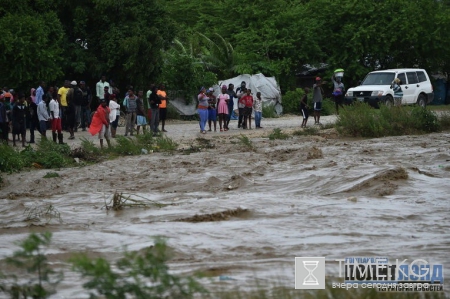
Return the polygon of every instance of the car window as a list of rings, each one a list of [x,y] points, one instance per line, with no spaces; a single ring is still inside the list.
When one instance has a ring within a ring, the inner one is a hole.
[[[418,82],[426,82],[427,80],[427,78],[424,72],[422,71],[418,71],[416,72],[418,77]]]
[[[407,72],[408,85],[409,84],[414,84],[419,82],[417,77],[416,72]]]
[[[362,85],[390,85],[394,79],[395,75],[395,74],[390,72],[388,73],[369,73],[361,84]]]
[[[398,77],[401,81],[401,82],[400,86],[401,85],[407,84],[406,77],[405,73],[401,73],[397,75],[397,79]]]

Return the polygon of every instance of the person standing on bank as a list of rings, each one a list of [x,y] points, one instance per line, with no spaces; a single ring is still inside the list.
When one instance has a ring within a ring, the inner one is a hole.
[[[46,83],[43,81],[41,81],[39,86],[36,91],[35,101],[36,105],[40,105],[39,104],[43,99],[44,101],[44,88],[46,87]]]
[[[305,87],[304,90],[304,94],[301,99],[300,102],[300,108],[303,118],[302,124],[301,126],[302,128],[306,128],[307,121],[309,116],[309,112],[308,110],[309,108],[307,104],[308,102],[307,94],[308,95],[310,91],[311,90],[307,87]]]
[[[47,123],[50,119],[47,108],[47,99],[43,99],[37,106],[37,116],[38,116],[40,132],[43,137],[46,137],[47,125]]]
[[[92,97],[90,89],[86,86],[85,81],[81,81],[80,84],[80,88],[82,92],[83,96],[83,99],[81,105],[80,120],[76,121],[81,121],[81,125],[82,131],[86,131],[86,128],[89,127],[91,120],[91,110],[90,106],[91,106]]]
[[[147,122],[145,115],[144,99],[143,92],[144,91],[140,90],[137,97],[136,104],[137,104],[136,115],[137,130],[136,134],[139,135],[140,129],[141,125],[142,126],[143,132],[145,135]]]
[[[40,133],[40,129],[39,122],[37,112],[37,106],[35,102],[33,102],[32,98],[28,96],[27,101],[28,106],[26,110],[26,119],[29,126],[30,134],[30,139],[27,143],[35,143],[35,132],[36,128]]]
[[[343,107],[344,97],[345,87],[343,83],[341,81],[341,77],[335,77],[334,73],[331,79],[333,83],[334,89],[333,87],[333,92],[332,94],[334,98],[336,110],[336,114],[339,115],[339,112],[338,109],[340,105],[342,109]]]
[[[70,83],[69,79],[64,81],[64,86],[58,89],[58,101],[60,104],[61,112],[61,116],[60,114],[63,129],[66,130],[68,129],[67,122],[66,123],[67,115],[66,117],[68,107],[67,100],[67,94],[70,89]]]
[[[230,98],[228,93],[227,92],[227,86],[223,85],[221,89],[221,93],[218,97],[217,112],[219,116],[219,124],[220,130],[221,132],[226,131],[228,131],[227,121],[229,112],[228,107],[228,103]],[[223,126],[222,128],[222,124],[223,122]]]
[[[200,133],[205,134],[206,134],[206,130],[205,129],[208,118],[209,97],[205,94],[206,89],[203,87],[201,87],[200,92],[198,96],[198,113],[200,117],[199,126],[200,124]]]
[[[159,106],[161,102],[161,101],[158,95],[157,96],[158,89],[154,84],[151,89],[151,92],[149,96],[149,99],[151,111],[150,128],[155,135],[159,132],[158,125],[159,127]]]
[[[120,116],[120,104],[118,104],[116,98],[116,93],[115,95],[114,93],[110,95],[110,100],[109,104],[110,112],[109,117],[110,125],[110,129],[112,138],[116,138],[116,133]]]
[[[229,129],[229,123],[231,119],[237,119],[234,112],[234,98],[237,98],[237,96],[234,90],[234,85],[230,83],[228,86],[227,93],[229,95],[228,108],[228,118],[226,124],[226,128]]]
[[[236,89],[236,96],[238,99],[238,127],[239,129],[242,125],[243,127],[244,109],[245,105],[241,103],[240,98],[246,95],[246,83],[247,82],[243,81],[241,82],[241,86]]]
[[[125,136],[129,136],[128,135],[129,132],[132,137],[134,134],[134,126],[136,122],[137,99],[137,98],[134,94],[134,89],[130,88],[129,87],[128,94],[124,100],[123,104],[125,108],[127,114],[126,117],[126,121]]]
[[[110,141],[111,132],[110,131],[110,116],[109,118],[110,110],[106,103],[106,99],[100,99],[100,104],[97,109],[93,117],[91,127],[90,125],[89,131],[93,137],[95,135],[98,133],[98,137],[100,141],[100,145],[103,150],[103,139],[105,138],[109,147],[111,146]]]
[[[161,102],[159,106],[160,112],[159,110],[160,116],[159,114],[162,125],[162,132],[167,132],[165,129],[165,123],[167,115],[167,102],[168,98],[165,89],[165,85],[163,84],[161,84],[158,91],[157,90],[157,94],[159,97]]]
[[[314,111],[314,115],[315,125],[321,125],[320,121],[320,117],[322,108],[323,94],[322,85],[326,83],[324,80],[323,83],[320,77],[316,77],[316,81],[314,85],[313,86],[313,98],[314,108],[313,106]]]
[[[255,116],[255,125],[256,129],[261,129],[262,110],[262,106],[263,104],[261,96],[261,92],[257,92],[256,97],[254,100],[253,105],[254,112]]]
[[[12,111],[13,138],[13,146],[16,146],[16,135],[20,135],[21,137],[22,142],[22,146],[25,147],[26,125],[26,108],[24,103],[25,101],[25,95],[23,94],[19,94],[18,97],[18,101],[15,102]]]
[[[101,78],[101,79],[96,85],[96,96],[98,100],[103,99],[104,99],[104,95],[105,87],[107,86],[109,90],[110,86],[109,84],[106,80],[106,76],[104,74]]]
[[[63,143],[62,124],[61,123],[60,110],[59,97],[52,99],[49,104],[49,108],[51,117],[51,124],[53,141],[56,143],[57,137],[58,139],[60,144],[64,144]]]
[[[401,79],[397,78],[395,78],[391,86],[391,90],[392,88],[394,92],[394,105],[397,106],[401,106],[401,104],[403,96],[403,92],[401,86]]]
[[[70,133],[69,139],[71,140],[75,138],[74,133],[76,129],[76,107],[77,103],[81,103],[83,100],[83,94],[81,90],[77,85],[77,81],[72,81],[71,84],[72,88],[68,91],[67,96],[67,106],[66,113],[67,117],[66,122],[68,129]]]

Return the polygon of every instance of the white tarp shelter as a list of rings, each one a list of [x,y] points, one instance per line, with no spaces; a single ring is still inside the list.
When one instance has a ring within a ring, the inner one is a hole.
[[[281,92],[275,77],[266,77],[262,74],[248,75],[250,74],[244,74],[236,77],[220,81],[218,85],[213,86],[216,97],[221,91],[221,86],[226,84],[227,88],[229,84],[234,84],[234,90],[241,86],[242,81],[246,81],[246,87],[252,90],[253,97],[256,97],[256,92],[261,92],[261,97],[265,105],[271,104],[275,106],[277,113],[281,115],[282,109],[281,105],[276,105],[281,103]],[[197,113],[197,104],[195,99],[190,105],[186,105],[183,98],[175,97],[168,101],[180,112],[180,115],[189,116]],[[237,100],[234,98],[234,109],[237,110]],[[209,88],[207,85],[205,88]]]
[[[251,90],[254,97],[256,97],[256,92],[261,92],[261,97],[265,105],[269,104],[276,105],[277,103],[281,103],[281,92],[277,82],[274,77],[265,77],[262,73],[251,75],[245,74],[232,78],[220,81],[218,86],[214,86],[215,93],[217,96],[220,92],[220,86],[225,85],[228,87],[229,84],[233,84],[235,89],[239,88],[244,80],[246,83],[246,87]],[[235,105],[234,109],[237,109],[237,102],[235,99],[234,103]]]

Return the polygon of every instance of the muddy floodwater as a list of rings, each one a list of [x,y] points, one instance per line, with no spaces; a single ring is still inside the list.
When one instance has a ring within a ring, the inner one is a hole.
[[[201,269],[212,277],[206,283],[228,287],[251,288],[255,285],[283,285],[294,288],[294,257],[299,256],[327,257],[327,275],[337,278],[338,266],[334,260],[349,257],[387,257],[391,259],[425,259],[433,263],[444,265],[444,276],[450,277],[450,134],[446,132],[426,135],[362,139],[340,138],[331,129],[316,136],[294,136],[286,140],[270,140],[266,137],[275,126],[291,131],[301,123],[299,117],[263,121],[264,130],[239,131],[235,128],[225,133],[198,135],[198,124],[191,122],[170,123],[167,127],[168,135],[179,142],[181,148],[203,148],[198,152],[178,151],[173,154],[156,153],[107,161],[95,165],[58,170],[60,177],[45,179],[46,170],[36,170],[3,176],[5,184],[0,190],[0,258],[10,255],[17,249],[15,242],[24,239],[31,232],[52,231],[53,239],[48,255],[54,267],[69,268],[68,259],[73,252],[88,252],[93,256],[100,255],[115,260],[124,246],[131,250],[138,250],[153,244],[153,236],[164,236],[174,253],[170,266],[175,273],[192,273]],[[113,211],[103,208],[111,200],[116,190],[144,202],[154,201],[164,206],[136,207]],[[76,273],[68,271],[54,298],[81,298],[82,282]],[[61,223],[57,219],[25,221],[26,207],[51,205],[60,213]],[[250,150],[239,143],[239,133],[248,134],[255,150]],[[221,274],[234,280],[219,281]]]

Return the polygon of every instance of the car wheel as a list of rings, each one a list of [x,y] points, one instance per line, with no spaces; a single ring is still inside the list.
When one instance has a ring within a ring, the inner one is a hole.
[[[426,98],[424,94],[420,94],[417,101],[417,105],[419,105],[421,107],[425,108],[426,106]]]
[[[387,95],[385,99],[385,104],[387,107],[391,107],[394,106],[394,101],[392,97],[393,96]]]

